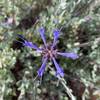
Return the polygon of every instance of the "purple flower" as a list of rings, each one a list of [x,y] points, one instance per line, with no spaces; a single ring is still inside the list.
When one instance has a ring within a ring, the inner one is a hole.
[[[45,30],[42,26],[39,30],[39,32],[44,44],[43,48],[39,48],[36,44],[33,44],[33,43],[26,40],[23,36],[19,35],[18,36],[22,39],[24,40],[23,45],[28,47],[31,48],[35,49],[35,50],[40,52],[40,54],[41,52],[43,56],[42,59],[42,64],[39,70],[37,71],[38,75],[38,76],[42,77],[45,70],[46,65],[48,61],[49,60],[53,62],[55,66],[56,70],[56,76],[59,77],[64,77],[64,71],[63,70],[59,65],[56,60],[57,55],[59,55],[69,58],[73,59],[73,60],[78,58],[79,56],[76,54],[72,52],[65,52],[67,53],[58,52],[57,48],[56,50],[57,41],[60,35],[60,31],[58,29],[54,29],[53,31],[53,35],[54,37],[53,43],[49,44],[46,43]]]

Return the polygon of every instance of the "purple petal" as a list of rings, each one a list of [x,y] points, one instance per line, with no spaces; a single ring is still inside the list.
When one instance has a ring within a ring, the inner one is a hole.
[[[41,50],[41,49],[36,46],[38,45],[31,43],[33,42],[29,42],[25,40],[23,44],[23,45],[28,47],[31,48],[38,50],[42,51]]]
[[[54,31],[53,29],[54,41],[58,41],[56,40],[58,39],[60,35],[60,31],[57,29],[55,29]]]
[[[19,34],[16,35],[24,41],[22,42],[18,41],[21,43],[25,46],[29,47],[30,48],[36,49],[37,51],[41,51],[41,49],[37,47],[37,45],[32,43],[32,42],[27,41],[24,36],[23,36]]]
[[[38,71],[38,76],[42,77],[43,74],[46,66],[47,60],[47,59],[46,57],[43,61],[43,63]]]
[[[58,64],[55,59],[56,58],[52,58],[57,71],[56,74],[57,77],[62,76],[60,77],[64,77],[64,73],[63,70]]]
[[[39,32],[43,41],[45,46],[46,46],[46,40],[45,35],[45,31],[44,27],[41,27],[39,30]]]
[[[68,53],[64,53],[58,52],[56,53],[62,56],[70,58],[74,60],[75,59],[79,58],[79,56],[75,53],[72,52]]]
[[[53,42],[53,48],[55,46],[60,35],[60,31],[58,29],[54,29],[56,30],[53,30],[54,41]]]
[[[58,29],[54,29],[56,30],[53,30],[54,39],[57,40],[58,39],[60,34],[59,35],[60,31]]]

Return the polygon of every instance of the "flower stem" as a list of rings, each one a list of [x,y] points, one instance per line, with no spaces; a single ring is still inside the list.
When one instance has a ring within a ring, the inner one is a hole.
[[[63,85],[66,90],[66,91],[68,95],[71,99],[72,100],[76,100],[75,96],[72,94],[70,89],[61,78],[60,80],[61,84]],[[63,79],[64,79],[64,78],[63,77]]]
[[[75,96],[72,94],[70,89],[66,84],[66,82],[64,78],[62,78],[59,76],[58,78],[61,83],[65,89],[66,91],[66,92],[71,99],[72,100],[76,100]],[[54,76],[55,76],[55,72],[56,73],[54,69],[49,66],[48,66],[51,71],[52,69],[53,75]]]

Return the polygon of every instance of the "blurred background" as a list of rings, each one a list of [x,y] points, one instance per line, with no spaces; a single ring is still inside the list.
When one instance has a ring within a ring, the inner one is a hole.
[[[66,59],[62,57],[58,57],[57,60],[63,69],[64,69],[66,85],[68,87],[72,90],[72,94],[75,96],[76,100],[100,100],[100,0],[0,0],[0,100],[71,100],[64,87],[54,75],[50,69],[46,68],[45,72],[42,78],[36,78],[37,74],[37,70],[41,67],[41,56],[32,49],[25,47],[17,41],[24,41],[16,36],[16,34],[20,34],[24,36],[28,40],[38,44],[37,45],[41,47],[43,44],[39,34],[38,29],[42,26],[44,26],[46,30],[46,37],[48,42],[53,40],[52,30],[56,28],[61,29],[60,37],[57,45],[59,50],[64,51],[68,51],[77,53],[80,57],[76,60]],[[46,66],[54,67],[51,62]]]

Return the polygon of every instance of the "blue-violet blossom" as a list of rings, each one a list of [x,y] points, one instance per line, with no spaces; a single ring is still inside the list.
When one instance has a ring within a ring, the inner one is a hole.
[[[57,55],[59,55],[69,58],[73,59],[73,60],[78,58],[78,55],[72,52],[68,52],[64,53],[60,52],[56,49],[57,41],[60,35],[60,31],[58,29],[54,29],[53,32],[54,40],[53,38],[53,43],[52,44],[48,44],[46,43],[45,30],[42,26],[39,30],[40,35],[43,41],[44,45],[42,48],[37,47],[37,45],[32,43],[33,42],[30,42],[26,40],[25,40],[23,36],[19,35],[18,36],[24,40],[23,45],[28,47],[31,48],[35,49],[36,51],[42,53],[43,57],[42,58],[42,62],[43,62],[40,68],[37,72],[39,77],[42,77],[45,70],[46,65],[48,60],[52,60],[55,66],[56,70],[56,75],[57,77],[61,76],[59,77],[64,77],[64,71],[63,70],[59,65],[56,60]]]

